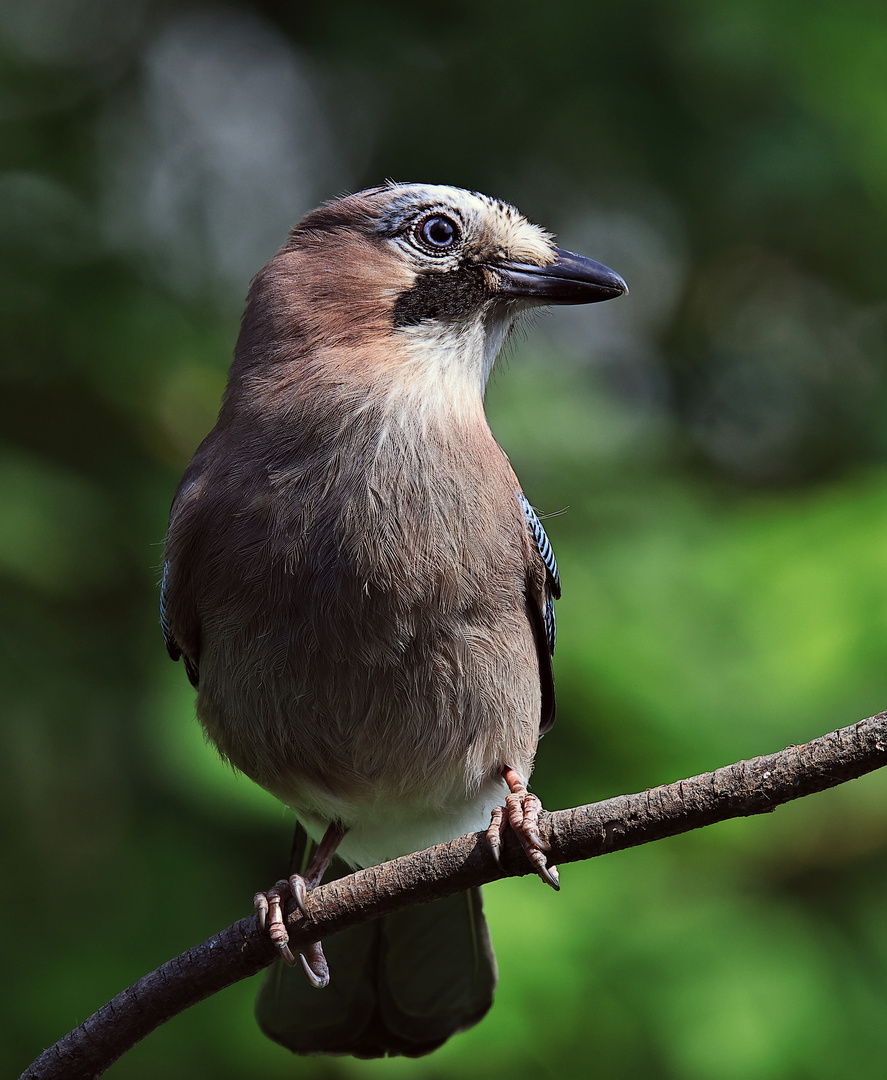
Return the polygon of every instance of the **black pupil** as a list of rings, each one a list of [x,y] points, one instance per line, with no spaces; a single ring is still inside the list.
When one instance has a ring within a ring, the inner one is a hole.
[[[425,221],[422,226],[422,237],[431,245],[437,247],[448,247],[454,242],[456,234],[456,228],[450,220],[441,216],[436,216]]]

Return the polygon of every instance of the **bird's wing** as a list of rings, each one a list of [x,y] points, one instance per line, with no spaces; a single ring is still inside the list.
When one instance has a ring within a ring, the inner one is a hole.
[[[556,559],[550,542],[537,514],[523,494],[519,492],[519,499],[530,533],[546,567],[546,573],[544,619],[546,635],[550,654],[554,653],[556,642],[556,623],[553,601],[561,597],[561,584]]]
[[[176,661],[183,656],[183,651],[173,634],[167,611],[170,567],[170,560],[164,562],[161,582],[159,608],[161,629],[168,653],[172,660]],[[199,673],[197,664],[185,654],[184,659],[185,670],[189,680],[196,689],[199,683]]]
[[[530,619],[536,639],[542,696],[540,733],[544,734],[554,724],[555,710],[555,696],[551,659],[556,645],[556,625],[554,607],[554,600],[561,597],[561,585],[557,564],[552,547],[538,516],[524,495],[519,491],[518,496],[531,539],[541,558],[545,568],[545,579],[541,594],[529,571],[527,596]]]

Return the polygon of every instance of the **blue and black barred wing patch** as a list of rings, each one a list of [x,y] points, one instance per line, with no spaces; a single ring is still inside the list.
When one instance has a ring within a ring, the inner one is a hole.
[[[556,643],[556,625],[553,601],[561,597],[561,584],[556,559],[550,542],[538,516],[523,494],[518,492],[519,500],[532,537],[547,569],[546,596],[544,615],[545,631],[550,651],[553,655]]]

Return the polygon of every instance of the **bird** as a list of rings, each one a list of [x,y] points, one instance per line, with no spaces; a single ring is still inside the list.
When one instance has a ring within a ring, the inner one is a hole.
[[[307,214],[252,281],[217,423],[195,452],[173,498],[163,562],[159,619],[170,657],[184,661],[202,727],[223,758],[294,810],[298,824],[290,875],[254,898],[258,916],[286,963],[275,965],[259,995],[258,1020],[268,1035],[297,1053],[419,1056],[479,1021],[491,1005],[498,974],[478,889],[394,914],[303,949],[296,969],[281,911],[291,895],[299,905],[324,876],[375,864],[483,829],[495,854],[510,826],[540,878],[559,887],[536,823],[541,804],[528,787],[538,742],[554,721],[554,603],[561,589],[557,563],[542,523],[486,421],[483,395],[495,360],[520,315],[537,307],[603,302],[628,292],[624,279],[603,264],[555,246],[553,237],[505,201],[450,185],[389,182],[332,200]]]

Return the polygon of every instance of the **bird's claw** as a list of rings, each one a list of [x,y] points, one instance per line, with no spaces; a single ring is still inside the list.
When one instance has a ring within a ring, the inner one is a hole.
[[[308,917],[305,902],[308,892],[305,880],[301,875],[294,874],[288,879],[282,879],[266,892],[257,892],[254,897],[254,904],[260,929],[268,928],[269,935],[284,962],[290,966],[295,966],[297,962],[289,944],[289,937],[283,917],[283,903],[291,896],[303,916]],[[329,984],[329,969],[319,942],[313,942],[299,954],[302,965],[311,984],[319,989]]]
[[[312,986],[318,989],[324,988],[329,984],[330,978],[329,967],[324,955],[320,942],[313,942],[302,950],[299,956],[302,966],[307,977]]]
[[[512,828],[535,871],[546,883],[556,890],[560,888],[557,867],[548,865],[547,856],[551,846],[538,833],[538,820],[542,805],[537,796],[529,792],[523,779],[515,770],[506,767],[502,774],[510,790],[503,806],[494,807],[486,834],[487,841],[497,862],[500,858],[502,829],[505,822]]]
[[[539,813],[542,808],[541,802],[537,796],[523,787],[522,791],[512,791],[506,798],[505,810],[508,816],[509,823],[517,835],[523,837],[523,841],[526,850],[528,844],[538,853],[543,853],[550,850],[550,846],[540,836],[538,830]]]
[[[298,874],[292,874],[288,881],[290,893],[299,910],[304,917],[309,918],[306,903],[308,889],[308,885],[304,877]]]
[[[338,846],[347,830],[340,822],[333,822],[328,827],[304,875],[294,873],[287,879],[279,880],[267,893],[257,892],[253,900],[260,928],[264,930],[267,922],[271,939],[279,951],[282,959],[290,966],[296,966],[296,960],[289,946],[289,936],[283,919],[283,902],[291,897],[304,918],[310,919],[306,904],[308,892],[319,884]],[[319,988],[327,986],[330,980],[330,972],[320,942],[312,942],[300,950],[301,964],[312,986]]]

